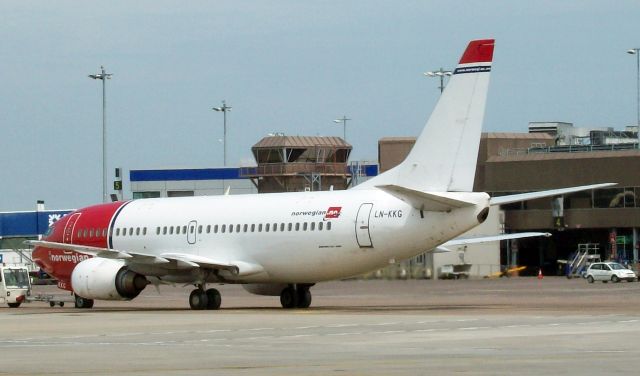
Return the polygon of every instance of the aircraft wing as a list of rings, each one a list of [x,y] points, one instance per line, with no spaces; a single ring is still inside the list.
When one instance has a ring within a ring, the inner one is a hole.
[[[452,250],[447,247],[481,243],[504,240],[524,238],[531,237],[538,237],[542,236],[546,237],[550,237],[552,235],[549,233],[537,232],[525,232],[519,233],[504,234],[489,236],[470,237],[453,239],[437,247],[432,252],[437,253],[451,252]]]
[[[154,255],[128,251],[122,251],[99,247],[44,241],[40,241],[32,240],[25,243],[35,246],[38,246],[55,249],[61,249],[68,250],[96,257],[125,260],[129,264],[138,264],[147,265],[151,264],[169,269],[181,269],[200,268],[229,271],[234,276],[246,276],[259,273],[265,270],[260,265],[243,261],[235,261],[227,262],[196,255],[179,253],[163,253],[159,255]]]
[[[580,186],[550,190],[502,196],[494,197],[490,198],[490,205],[494,206],[530,200],[540,198],[553,196],[557,196],[569,193],[577,192],[585,190],[601,188],[617,185],[617,183],[603,183],[599,184]]]

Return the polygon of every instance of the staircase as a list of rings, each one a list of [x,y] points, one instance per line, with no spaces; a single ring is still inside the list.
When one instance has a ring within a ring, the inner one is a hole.
[[[573,257],[568,260],[566,267],[566,274],[567,278],[580,277],[589,265],[594,262],[599,262],[601,259],[600,255],[599,244],[595,243],[587,243],[583,244],[578,244],[578,248]]]

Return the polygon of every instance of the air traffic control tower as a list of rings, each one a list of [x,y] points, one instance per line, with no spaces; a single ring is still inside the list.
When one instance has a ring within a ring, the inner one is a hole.
[[[240,169],[240,176],[251,179],[261,193],[286,192],[328,190],[332,188],[336,190],[342,190],[347,188],[351,182],[352,173],[350,168],[347,164],[352,146],[339,137],[270,136],[262,139],[252,147],[252,152],[257,163],[257,167],[244,167]]]

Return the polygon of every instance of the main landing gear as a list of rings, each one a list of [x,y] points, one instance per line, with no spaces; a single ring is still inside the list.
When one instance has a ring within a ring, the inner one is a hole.
[[[280,301],[283,308],[307,308],[311,305],[312,298],[311,294],[309,290],[310,286],[306,285],[290,285],[283,289],[280,296]]]
[[[75,299],[74,303],[76,308],[88,309],[92,308],[94,304],[94,300],[92,299],[87,299],[80,296],[76,294],[74,294]],[[62,308],[62,303],[60,305]]]
[[[189,297],[189,302],[191,309],[196,310],[216,310],[220,308],[221,302],[221,296],[218,290],[212,288],[205,291],[204,285],[198,285],[198,288],[192,291]]]

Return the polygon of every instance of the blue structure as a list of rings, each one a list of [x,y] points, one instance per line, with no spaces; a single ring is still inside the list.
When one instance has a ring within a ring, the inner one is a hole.
[[[130,181],[133,182],[160,181],[174,181],[197,180],[222,180],[241,179],[240,172],[240,168],[206,168],[202,169],[172,169],[150,170],[130,170]]]
[[[240,171],[245,170],[250,171],[257,168],[248,167],[242,168],[233,167],[235,168],[214,168],[192,169],[167,169],[145,170],[131,170],[129,176],[131,182],[168,181],[214,180],[249,179]],[[365,176],[370,177],[378,175],[378,165],[374,164],[368,165],[360,165],[361,174]],[[352,174],[355,174],[354,166],[348,166]]]
[[[0,212],[0,238],[21,237],[36,237],[45,233],[51,224],[73,210],[48,210],[46,211],[3,212]]]

